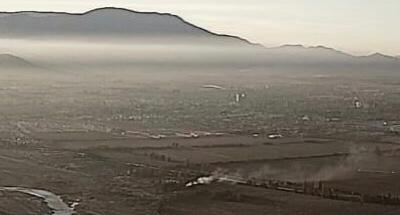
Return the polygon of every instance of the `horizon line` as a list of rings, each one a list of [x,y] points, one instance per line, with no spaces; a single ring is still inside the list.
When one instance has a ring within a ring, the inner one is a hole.
[[[10,14],[8,15],[17,14],[29,13],[50,14],[70,15],[77,16],[82,16],[98,11],[102,10],[111,9],[120,10],[133,13],[144,14],[154,14],[164,16],[170,16],[174,17],[178,19],[184,23],[190,26],[215,36],[226,37],[239,40],[244,42],[250,45],[262,47],[267,49],[271,49],[283,47],[288,46],[300,46],[307,49],[316,48],[320,47],[321,48],[331,49],[351,56],[360,57],[366,57],[376,55],[382,55],[388,57],[392,57],[398,59],[400,55],[395,55],[387,54],[380,52],[370,52],[370,54],[364,55],[358,55],[347,52],[336,48],[323,45],[320,44],[316,45],[310,45],[298,44],[284,43],[279,45],[267,47],[261,43],[253,42],[246,38],[235,35],[221,33],[217,33],[207,29],[199,26],[188,21],[184,18],[179,15],[168,12],[148,11],[140,11],[132,9],[121,7],[105,6],[107,7],[99,7],[82,12],[76,12],[54,11],[44,11],[34,10],[12,11],[0,11],[0,14]]]

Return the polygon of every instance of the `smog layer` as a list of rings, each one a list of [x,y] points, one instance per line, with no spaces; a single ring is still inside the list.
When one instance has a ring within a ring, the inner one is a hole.
[[[217,214],[398,214],[400,210],[400,170],[398,166],[400,159],[400,88],[400,59],[378,53],[368,56],[354,56],[325,46],[309,47],[295,45],[267,48],[238,37],[213,33],[171,14],[138,12],[116,8],[101,8],[81,14],[30,12],[0,13],[0,144],[0,209],[0,214],[50,214],[65,209],[68,213],[93,215],[158,214],[166,215]],[[45,197],[53,197],[61,210],[53,209]],[[43,196],[21,191],[40,191]]]

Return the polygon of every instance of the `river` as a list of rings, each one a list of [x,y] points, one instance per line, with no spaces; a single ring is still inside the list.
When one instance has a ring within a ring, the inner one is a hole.
[[[43,199],[44,201],[51,210],[53,215],[71,215],[75,213],[74,208],[68,206],[61,198],[61,197],[48,191],[43,190],[26,188],[16,187],[0,187],[0,191],[4,191],[17,192],[23,193]]]

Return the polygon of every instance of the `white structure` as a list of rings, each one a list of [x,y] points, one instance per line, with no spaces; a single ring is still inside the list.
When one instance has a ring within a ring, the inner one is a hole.
[[[362,108],[362,104],[360,100],[358,98],[354,98],[354,106],[357,110],[358,109]]]
[[[246,94],[244,93],[236,93],[235,96],[235,102],[238,103],[244,98],[246,97]]]

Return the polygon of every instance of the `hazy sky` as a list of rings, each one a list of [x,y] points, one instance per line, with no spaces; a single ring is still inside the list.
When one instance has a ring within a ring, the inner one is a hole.
[[[226,33],[240,36],[255,42],[262,43],[267,46],[276,46],[286,44],[325,45],[357,54],[366,54],[374,52],[380,52],[395,55],[400,55],[400,23],[400,0],[326,0],[322,1],[312,0],[201,0],[196,1],[192,0],[34,0],[0,0],[0,10],[7,11],[32,10],[82,12],[95,8],[108,6],[123,7],[135,10],[168,12],[176,14],[195,24],[219,33]]]

